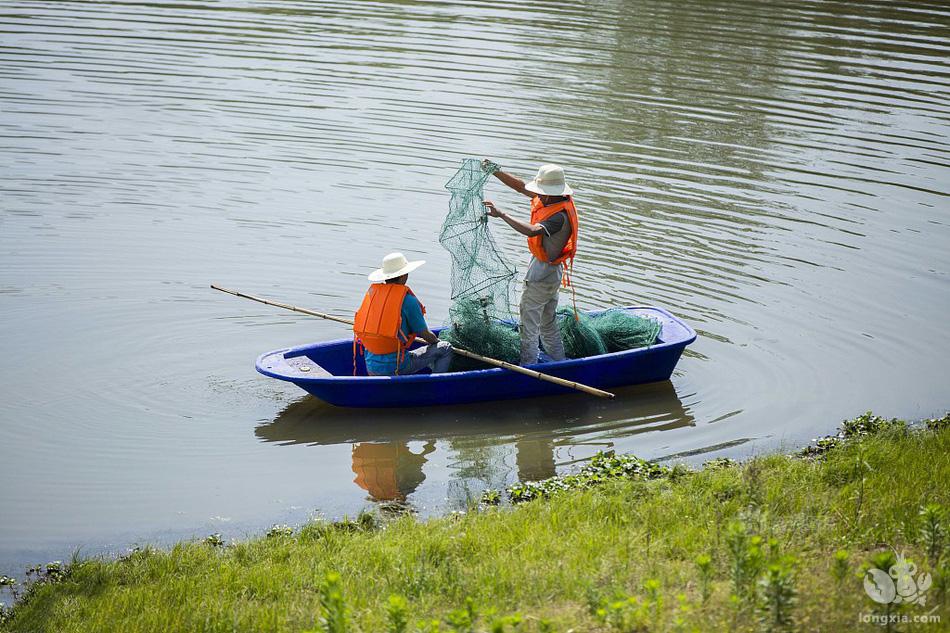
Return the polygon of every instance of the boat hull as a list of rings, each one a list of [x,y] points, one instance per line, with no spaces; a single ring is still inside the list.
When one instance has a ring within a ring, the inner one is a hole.
[[[351,339],[342,339],[264,353],[257,359],[257,369],[261,374],[291,382],[320,399],[340,407],[402,407],[444,405],[577,393],[572,389],[499,368],[438,374],[423,374],[404,376],[366,376],[361,359],[357,359],[355,376]],[[578,359],[539,364],[531,367],[548,374],[601,389],[668,380],[686,346],[695,340],[696,334],[688,325],[661,308],[629,306],[621,309],[659,320],[663,326],[658,343],[648,347]]]

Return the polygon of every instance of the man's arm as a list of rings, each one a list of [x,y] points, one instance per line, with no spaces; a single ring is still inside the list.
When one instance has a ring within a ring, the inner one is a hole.
[[[512,175],[506,173],[498,169],[492,174],[504,184],[517,192],[530,198],[532,198],[537,195],[525,189],[525,185],[524,181]],[[489,166],[497,166],[486,158],[482,162],[483,168],[487,168]]]
[[[430,344],[436,344],[441,340],[429,329],[422,311],[421,306],[416,298],[411,295],[407,295],[404,301],[410,302],[408,305],[404,303],[405,309],[404,314],[408,331],[413,333],[419,338]]]
[[[487,200],[482,202],[487,210],[487,214],[491,217],[499,217],[504,220],[507,224],[520,233],[528,237],[532,237],[546,233],[545,229],[539,224],[532,224],[510,216],[496,207],[493,202]]]

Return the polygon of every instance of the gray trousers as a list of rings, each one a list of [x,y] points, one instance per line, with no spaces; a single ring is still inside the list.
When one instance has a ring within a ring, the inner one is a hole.
[[[430,344],[408,352],[407,355],[410,365],[410,370],[406,373],[415,373],[427,367],[431,367],[433,373],[443,373],[447,371],[451,363],[452,357],[452,349],[450,343],[441,341],[434,345]]]
[[[520,365],[535,364],[538,360],[539,340],[543,344],[546,354],[554,360],[564,360],[565,354],[556,316],[558,301],[558,293],[561,283],[561,278],[559,275],[550,280],[540,281],[525,281],[520,306],[520,334],[521,344]]]

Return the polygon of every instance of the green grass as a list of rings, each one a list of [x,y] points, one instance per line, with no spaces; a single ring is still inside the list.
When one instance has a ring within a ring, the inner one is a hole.
[[[566,631],[855,630],[875,628],[859,622],[860,614],[939,615],[943,622],[921,630],[940,630],[950,626],[947,603],[950,488],[950,434],[946,418],[929,429],[910,431],[901,424],[867,425],[812,457],[765,456],[740,465],[721,463],[699,472],[629,468],[577,482],[572,490],[545,493],[532,501],[421,522],[407,516],[380,524],[373,516],[336,524],[313,523],[291,534],[278,529],[267,537],[226,547],[211,541],[180,544],[168,551],[144,550],[115,561],[83,560],[30,585],[0,628],[4,631],[494,631]],[[862,579],[873,558],[882,566],[896,549],[933,577],[925,605],[877,605],[866,596]]]

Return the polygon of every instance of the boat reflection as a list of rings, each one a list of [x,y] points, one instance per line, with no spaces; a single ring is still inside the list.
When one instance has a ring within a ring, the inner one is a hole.
[[[499,488],[514,480],[539,480],[555,475],[559,468],[584,460],[596,451],[613,448],[618,440],[639,434],[695,425],[694,419],[669,381],[620,389],[614,401],[572,396],[455,406],[400,409],[364,409],[338,408],[308,396],[286,407],[273,422],[256,427],[255,434],[260,440],[286,445],[351,445],[353,482],[374,501],[405,506],[408,498],[429,477],[448,486],[443,493],[455,506],[462,507],[486,487]],[[434,467],[429,456],[437,450],[445,451]]]
[[[329,445],[342,443],[427,441],[450,440],[476,441],[480,445],[510,444],[527,435],[537,438],[547,436],[552,442],[575,439],[583,443],[592,440],[611,440],[650,431],[665,430],[695,425],[694,418],[669,381],[616,389],[617,399],[605,401],[586,396],[564,396],[452,406],[390,409],[366,409],[334,407],[312,397],[306,397],[288,406],[272,422],[257,426],[254,434],[263,441],[285,444]]]

